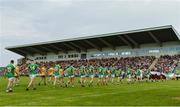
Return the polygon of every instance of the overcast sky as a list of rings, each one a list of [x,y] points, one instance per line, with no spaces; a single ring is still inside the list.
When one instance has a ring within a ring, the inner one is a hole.
[[[0,66],[4,66],[9,63],[9,60],[12,59],[16,60],[18,58],[23,57],[11,52],[4,49],[5,47],[10,46],[26,44],[40,42],[70,38],[86,36],[105,33],[124,31],[144,28],[147,27],[153,27],[167,25],[173,25],[180,34],[180,0],[0,0]]]

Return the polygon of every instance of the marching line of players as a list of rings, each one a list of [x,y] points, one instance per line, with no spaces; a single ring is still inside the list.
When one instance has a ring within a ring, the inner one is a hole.
[[[74,79],[77,75],[81,77],[80,78],[79,82],[82,87],[85,87],[85,82],[87,81],[89,87],[93,86],[94,76],[98,76],[98,80],[97,84],[98,86],[103,85],[107,85],[110,83],[114,84],[115,79],[116,75],[118,77],[117,82],[118,83],[122,83],[123,78],[127,77],[127,83],[133,83],[136,81],[142,82],[144,77],[145,78],[146,78],[148,82],[150,75],[150,70],[141,68],[138,68],[130,69],[130,67],[127,67],[126,70],[122,70],[122,68],[120,67],[115,69],[115,68],[112,64],[110,67],[104,64],[100,64],[94,68],[93,64],[89,64],[88,66],[81,64],[81,66],[77,68],[73,64],[69,64],[64,67],[63,67],[58,64],[56,64],[50,68],[47,69],[45,65],[38,66],[34,61],[30,61],[28,66],[26,70],[28,70],[30,80],[28,86],[27,84],[26,92],[30,89],[36,90],[35,81],[35,77],[41,77],[41,79],[38,84],[39,84],[40,86],[43,81],[44,85],[50,84],[54,84],[52,85],[55,86],[59,85],[63,87],[74,87],[74,83],[75,81]],[[12,92],[15,85],[18,85],[19,81],[20,74],[20,70],[18,66],[14,66],[14,62],[15,61],[11,60],[10,64],[7,65],[5,75],[8,79],[8,83],[7,85],[6,92]],[[68,81],[64,81],[64,77],[68,77]],[[46,80],[47,77],[49,77],[49,80]]]

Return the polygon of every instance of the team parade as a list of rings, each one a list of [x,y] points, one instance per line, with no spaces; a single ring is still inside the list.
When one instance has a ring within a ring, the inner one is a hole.
[[[55,64],[52,67],[48,68],[44,65],[39,66],[39,65],[34,62],[36,61],[28,61],[28,65],[26,68],[29,74],[30,81],[27,85],[26,90],[27,91],[31,89],[36,90],[37,80],[35,83],[35,79],[38,77],[41,78],[39,82],[38,80],[38,85],[50,85],[54,87],[60,86],[65,88],[66,87],[74,87],[75,81],[76,83],[75,78],[79,78],[78,84],[82,87],[92,87],[95,85],[101,86],[111,84],[119,84],[126,83],[131,84],[137,81],[141,83],[145,81],[147,82],[150,81],[150,70],[148,69],[142,69],[139,67],[136,69],[132,69],[129,67],[125,67],[127,68],[123,70],[121,66],[115,68],[113,64],[110,64],[110,67],[105,64],[99,64],[96,66],[92,66],[94,65],[90,63],[86,65],[82,63],[80,67],[75,67],[73,63],[71,63],[63,67],[59,64]],[[20,73],[21,71],[18,66],[15,66],[13,60],[11,60],[10,64],[7,65],[5,74],[3,75],[8,78],[8,82],[6,92],[12,92],[14,87],[17,85],[20,85]],[[94,79],[94,77],[98,77],[98,81],[93,83]],[[125,77],[126,82],[122,81]],[[67,79],[64,78],[69,78]]]

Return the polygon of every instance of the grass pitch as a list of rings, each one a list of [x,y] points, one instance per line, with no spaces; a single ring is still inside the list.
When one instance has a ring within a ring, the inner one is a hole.
[[[96,85],[97,79],[95,79],[94,86],[92,87],[80,87],[78,83],[78,78],[76,78],[76,84],[74,88],[65,88],[59,87],[53,88],[51,84],[46,86],[42,85],[41,86],[37,86],[37,90],[33,90],[25,91],[25,89],[30,78],[26,77],[21,78],[20,83],[20,85],[15,87],[13,93],[7,93],[5,92],[7,81],[8,80],[1,77],[0,78],[0,106],[12,106],[10,105],[19,106],[35,106],[33,105],[40,106],[54,106],[58,105],[69,106],[85,106],[92,105],[101,106],[105,105],[110,106],[122,105],[131,106],[135,105],[138,106],[165,106],[163,105],[170,106],[180,106],[180,81],[173,80],[162,82],[139,83],[131,84],[123,83],[125,84],[116,85],[110,84],[107,86],[98,86]],[[40,78],[35,78],[38,80],[36,80],[38,83],[39,79]]]

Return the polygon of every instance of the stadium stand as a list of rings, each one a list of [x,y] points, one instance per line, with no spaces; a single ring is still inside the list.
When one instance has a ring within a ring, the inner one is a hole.
[[[127,66],[133,69],[141,68],[150,69],[155,72],[174,72],[175,68],[180,57],[180,37],[176,30],[170,25],[166,25],[168,26],[164,26],[135,30],[122,32],[118,32],[93,36],[77,38],[61,40],[47,42],[16,46],[8,47],[6,49],[21,55],[25,57],[18,60],[20,68],[23,72],[23,76],[27,74],[27,71],[23,71],[27,65],[27,60],[35,60],[39,66],[44,65],[48,68],[52,67],[55,64],[60,64],[63,68],[70,63],[74,63],[74,66],[78,68],[82,64],[86,65],[91,63],[95,68],[98,64],[102,64],[106,66],[114,65],[116,68],[121,67],[125,70]]]

